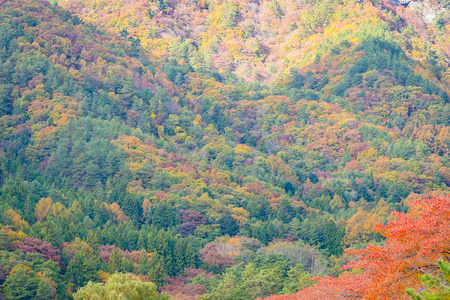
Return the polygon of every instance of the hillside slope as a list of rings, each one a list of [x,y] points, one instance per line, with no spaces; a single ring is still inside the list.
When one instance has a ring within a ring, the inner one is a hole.
[[[424,58],[423,52],[436,51],[441,60],[449,61],[450,51],[445,21],[447,3],[443,1],[411,2],[407,8],[403,5],[396,5],[389,0],[379,1],[343,1],[339,0],[315,1],[284,0],[268,1],[247,0],[243,1],[220,0],[196,1],[192,0],[176,1],[132,1],[116,0],[111,2],[97,1],[67,1],[61,0],[60,5],[88,21],[139,41],[143,48],[161,57],[172,57],[179,61],[189,62],[197,70],[224,73],[232,73],[247,80],[269,83],[278,78],[289,76],[289,72],[305,66],[325,55],[336,55],[341,42],[348,42],[352,45],[359,45],[371,38],[379,38],[401,42],[409,57]]]
[[[392,211],[407,211],[406,198],[431,193],[439,195],[450,191],[450,91],[449,46],[450,24],[445,1],[421,3],[439,14],[432,20],[417,13],[411,8],[389,2],[333,1],[134,1],[61,1],[55,5],[43,0],[0,0],[0,297],[19,297],[14,291],[43,299],[70,299],[89,282],[106,282],[114,272],[135,274],[136,285],[149,280],[176,299],[255,299],[277,294],[293,294],[315,282],[306,279],[319,275],[338,276],[349,257],[344,250],[364,247],[368,242],[382,244],[386,237],[372,231],[373,223],[387,223]]]

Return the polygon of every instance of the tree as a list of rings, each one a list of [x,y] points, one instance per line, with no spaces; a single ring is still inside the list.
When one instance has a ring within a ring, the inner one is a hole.
[[[37,218],[40,222],[43,222],[49,213],[53,202],[51,198],[47,197],[48,198],[42,198],[36,205],[35,210],[35,214]]]
[[[408,201],[409,209],[408,213],[393,212],[392,216],[396,218],[387,225],[376,225],[374,231],[379,233],[387,239],[384,245],[374,246],[369,244],[366,249],[350,251],[350,254],[357,255],[361,259],[350,262],[344,269],[363,270],[359,272],[345,272],[338,278],[318,278],[318,282],[315,286],[305,289],[294,295],[284,298],[273,297],[273,299],[409,299],[406,289],[410,295],[416,295],[418,289],[422,289],[420,275],[427,274],[432,277],[424,276],[421,280],[436,280],[427,282],[431,286],[437,284],[436,278],[445,277],[446,267],[442,262],[449,262],[448,256],[450,252],[450,196],[426,196]]]
[[[184,271],[185,261],[185,246],[183,240],[179,239],[178,239],[175,244],[173,252],[173,260],[174,258],[173,267],[173,271],[174,275],[176,275],[180,274]]]
[[[185,261],[184,263],[186,268],[195,268],[196,266],[197,257],[195,251],[194,251],[190,242],[188,242],[186,247],[185,254]]]
[[[119,299],[134,300],[147,299],[162,300],[169,299],[168,295],[157,293],[157,286],[151,282],[143,282],[137,277],[128,273],[116,273],[111,276],[105,284],[89,282],[86,286],[79,289],[74,295],[74,300],[91,299],[103,299],[110,300]]]
[[[148,254],[144,251],[146,250],[141,250],[141,255],[136,273],[142,275],[146,275],[149,273],[151,266],[150,258],[150,254]]]
[[[298,218],[294,218],[288,225],[288,237],[289,237],[296,240],[299,239],[301,232],[300,233],[301,224],[300,220]]]
[[[0,229],[0,250],[8,250],[12,245],[12,239],[8,233],[9,229],[9,227],[3,227],[1,228]]]
[[[270,214],[272,210],[271,211],[270,203],[268,199],[264,197],[261,198],[257,197],[252,197],[248,203],[246,209],[250,214],[250,217],[259,219],[263,221],[266,221]]]
[[[193,278],[187,278],[183,276],[178,276],[175,279],[167,278],[168,284],[160,288],[160,292],[165,292],[171,296],[175,299],[179,299],[194,300],[199,298],[197,297],[208,293],[205,287],[201,285],[192,283],[187,284],[189,279]]]
[[[342,255],[342,249],[341,242],[344,232],[344,228],[338,229],[334,220],[331,218],[324,224],[321,238],[322,244],[322,248],[327,249],[330,254],[337,255]]]
[[[364,296],[377,295],[391,295],[399,299],[405,298],[405,287],[420,288],[419,274],[429,273],[434,274],[439,270],[438,258],[447,259],[450,251],[450,196],[442,197],[429,196],[412,200],[409,204],[410,210],[406,214],[394,212],[395,221],[391,221],[388,225],[377,225],[374,230],[387,238],[384,246],[374,246],[370,245],[365,249],[352,252],[366,258],[350,263],[348,267],[365,269],[366,276],[370,279],[370,285],[364,292]]]
[[[225,30],[226,29],[231,28],[235,26],[236,26],[237,21],[239,14],[239,10],[234,1],[227,0],[226,2],[225,0],[225,5],[222,20],[223,20],[222,24]]]
[[[295,293],[303,289],[303,288],[312,286],[316,283],[310,279],[314,277],[308,272],[304,270],[303,266],[300,264],[298,264],[288,272],[288,280],[284,287],[282,292],[287,294],[291,293]]]
[[[105,204],[104,204],[107,209],[109,209],[110,212],[115,222],[123,222],[127,221],[128,218],[127,217],[122,210],[118,204],[114,202],[109,207]]]
[[[209,264],[218,266],[223,269],[226,265],[230,266],[234,264],[234,260],[233,257],[239,253],[240,247],[240,243],[238,239],[234,238],[227,242],[207,243],[203,249],[199,251],[201,260]],[[237,239],[238,243],[235,242]]]
[[[373,213],[366,211],[360,207],[359,207],[357,212],[349,219],[346,227],[346,231],[345,236],[343,242],[344,246],[351,246],[361,242],[369,242],[373,235],[372,228],[373,224],[377,222],[381,222],[382,220],[380,217]]]
[[[179,212],[181,217],[182,225],[178,230],[179,233],[183,236],[187,236],[193,234],[194,234],[195,230],[196,227],[200,225],[206,224],[207,222],[206,218],[199,212],[188,210],[180,209]]]
[[[407,289],[406,292],[410,296],[415,300],[427,300],[450,299],[450,290],[449,286],[450,282],[450,263],[442,260],[438,261],[440,268],[440,273],[435,276],[428,274],[421,275],[420,277],[422,284],[426,287],[426,291],[421,291],[420,294],[415,292],[414,289]]]
[[[175,225],[176,221],[175,217],[172,211],[172,208],[165,202],[157,204],[154,208],[150,208],[147,214],[151,213],[151,223],[159,228],[167,228],[172,226]]]
[[[263,269],[258,272],[253,264],[250,264],[246,266],[245,270],[242,275],[244,280],[242,283],[242,287],[245,287],[248,296],[253,299],[257,297],[262,298],[269,295],[274,292],[276,285],[280,285],[281,278],[277,277],[274,271],[269,269]]]
[[[56,288],[54,282],[47,278],[43,278],[39,280],[39,281],[36,292],[36,298],[34,299],[40,300],[44,300],[57,299],[56,296]]]
[[[11,209],[9,209],[6,213],[10,218],[14,225],[14,227],[18,229],[19,230],[28,229],[29,227],[29,223],[24,220],[23,220],[21,216]]]
[[[161,256],[156,253],[155,252],[152,256],[151,264],[150,270],[148,274],[148,279],[158,286],[159,287],[160,287],[166,284],[166,280],[165,279],[167,275],[167,272],[164,266],[164,262],[162,260]]]
[[[35,253],[35,252],[39,253],[41,257],[45,260],[51,260],[57,262],[61,262],[61,256],[58,251],[56,247],[54,247],[51,243],[27,236],[23,241],[23,242],[19,244],[18,248],[22,251],[26,253]],[[62,262],[59,266],[63,266]]]
[[[66,275],[66,280],[72,280],[76,287],[81,287],[85,285],[90,281],[94,281],[98,280],[98,276],[95,262],[87,260],[86,255],[82,251],[78,251],[73,258],[69,263],[67,267],[65,277]]]
[[[231,215],[228,211],[219,219],[219,221],[218,222],[223,235],[228,234],[231,236],[233,236],[237,234],[239,230],[239,227],[236,221]]]
[[[343,203],[342,198],[338,195],[336,193],[330,203],[330,206],[333,211],[337,209],[341,209],[345,208],[345,204]]]
[[[108,262],[108,272],[111,273],[120,272],[122,269],[123,256],[121,254],[119,249],[115,247],[109,257]]]
[[[295,212],[288,200],[287,198],[282,198],[282,200],[278,208],[277,220],[278,219],[279,219],[283,221],[285,223],[289,223],[295,216]]]
[[[281,6],[277,0],[274,0],[270,6],[270,9],[272,13],[273,13],[276,18],[281,18],[284,14],[284,12]]]
[[[12,269],[4,285],[4,294],[5,298],[9,300],[18,299],[33,299],[35,292],[32,286],[33,286],[32,280],[30,279],[29,274],[31,270],[30,268],[20,264]]]

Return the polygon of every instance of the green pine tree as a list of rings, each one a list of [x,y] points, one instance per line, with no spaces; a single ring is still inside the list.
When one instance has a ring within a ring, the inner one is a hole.
[[[93,264],[87,260],[85,255],[82,251],[78,251],[73,258],[69,263],[67,267],[65,276],[67,281],[71,279],[76,287],[81,287],[88,283],[91,280],[96,280],[96,271]]]
[[[183,273],[184,268],[185,264],[185,249],[183,240],[179,239],[178,239],[174,247],[173,254],[173,272],[175,276],[179,274]]]
[[[30,197],[28,196],[25,201],[23,209],[24,211],[24,220],[31,224],[35,221],[34,208],[34,206],[32,202]]]
[[[148,255],[144,249],[141,249],[142,253],[140,259],[137,270],[136,269],[137,274],[143,275],[147,275],[150,271],[152,266]]]
[[[33,283],[27,271],[25,266],[18,268],[10,274],[4,284],[4,288],[3,290],[5,299],[11,300],[22,299],[33,299],[35,295],[35,288],[33,288]]]
[[[185,256],[185,267],[188,268],[196,268],[196,263],[197,259],[195,251],[194,251],[190,242],[188,242],[186,247]]]
[[[112,274],[116,272],[120,272],[122,269],[123,268],[122,263],[123,262],[122,258],[123,258],[121,254],[119,249],[115,247],[112,252],[109,258],[107,268],[109,273]]]
[[[151,267],[149,272],[148,275],[148,279],[159,287],[163,286],[167,283],[165,279],[168,275],[163,262],[162,263],[163,258],[156,253],[154,253],[152,259]]]
[[[426,289],[422,289],[419,295],[414,289],[407,289],[406,292],[412,299],[417,300],[431,300],[450,299],[450,263],[443,260],[439,260],[440,272],[439,276],[433,276],[429,274],[425,274],[420,276],[421,281],[423,285]]]
[[[143,230],[139,234],[138,240],[137,243],[137,249],[147,249],[147,237]]]
[[[219,221],[218,222],[223,235],[228,234],[231,236],[233,236],[237,234],[239,230],[239,227],[236,221],[231,215],[228,211],[219,219]]]
[[[53,282],[47,278],[42,278],[39,282],[37,287],[36,296],[35,300],[48,300],[55,299],[56,295],[56,289]]]

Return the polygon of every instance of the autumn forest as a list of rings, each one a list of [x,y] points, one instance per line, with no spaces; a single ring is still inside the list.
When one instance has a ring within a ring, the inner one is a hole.
[[[400,299],[427,300],[450,299],[450,0],[10,0],[0,0],[0,299],[122,299],[189,300]]]

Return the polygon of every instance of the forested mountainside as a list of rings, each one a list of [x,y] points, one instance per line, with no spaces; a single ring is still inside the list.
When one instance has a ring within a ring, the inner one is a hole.
[[[243,299],[446,299],[449,295],[450,254],[450,133],[450,1],[266,0],[74,0],[0,0],[0,299]]]

